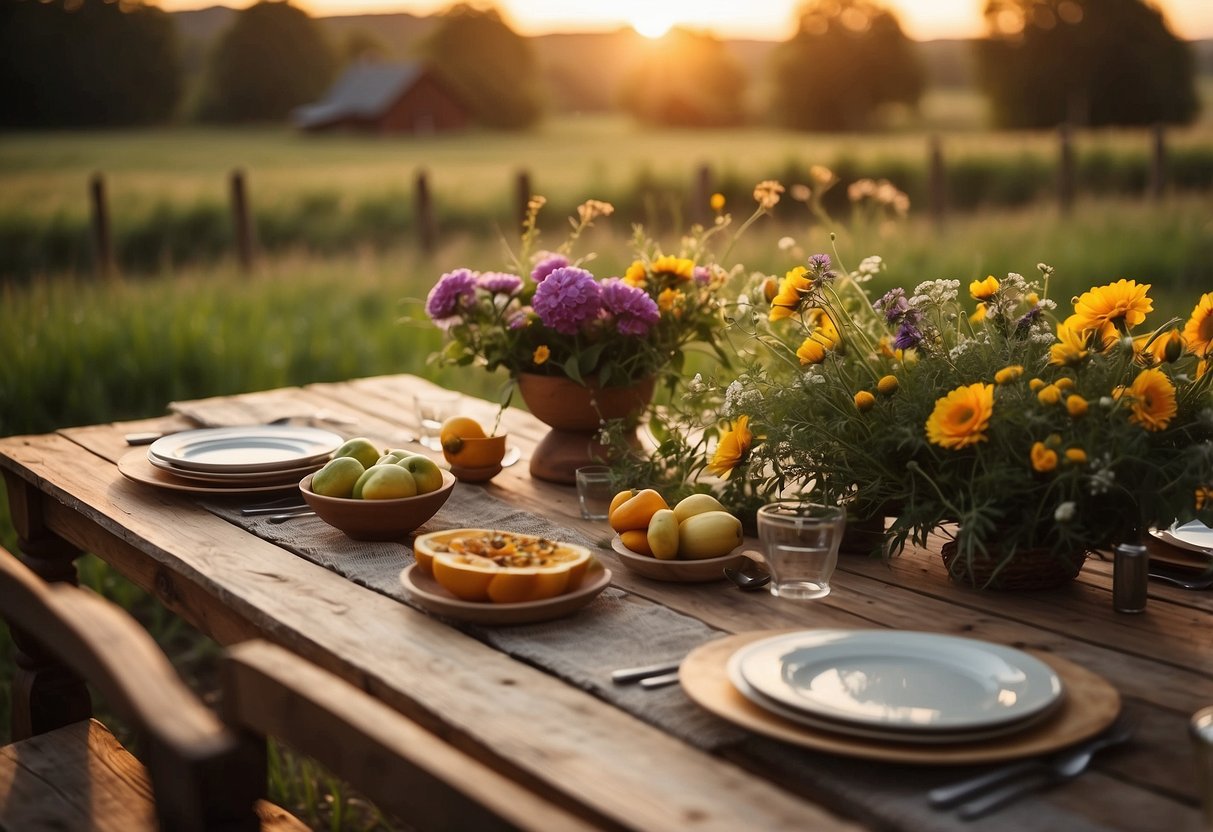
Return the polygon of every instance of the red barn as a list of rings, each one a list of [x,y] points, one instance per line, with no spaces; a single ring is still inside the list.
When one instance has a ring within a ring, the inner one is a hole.
[[[460,97],[426,67],[420,63],[400,64],[364,63],[348,68],[320,101],[296,108],[291,115],[295,126],[305,131],[358,130],[369,132],[427,134],[464,128],[472,122],[471,113]]]

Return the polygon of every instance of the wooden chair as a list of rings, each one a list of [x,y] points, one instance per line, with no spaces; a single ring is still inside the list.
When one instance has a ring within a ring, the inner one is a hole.
[[[256,640],[231,647],[223,663],[223,719],[204,706],[185,686],[151,637],[124,611],[88,591],[64,583],[46,584],[5,549],[0,548],[0,613],[25,645],[32,639],[95,688],[115,712],[132,724],[146,743],[146,767],[133,757],[102,724],[52,700],[62,685],[14,693],[14,726],[34,726],[35,734],[14,728],[15,743],[0,748],[0,830],[87,829],[138,832],[142,830],[307,830],[297,818],[261,799],[266,781],[264,736],[276,736],[299,752],[313,756],[388,812],[421,829],[495,829],[578,830],[593,828],[450,745],[357,688],[278,647]]]

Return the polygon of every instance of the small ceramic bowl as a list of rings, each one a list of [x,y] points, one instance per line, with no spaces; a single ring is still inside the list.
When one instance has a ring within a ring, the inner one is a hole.
[[[407,498],[376,500],[330,497],[317,494],[311,490],[312,474],[306,477],[298,484],[304,500],[322,520],[344,532],[349,537],[359,540],[400,540],[432,518],[449,498],[456,481],[452,473],[443,471],[443,486],[435,491]]]
[[[505,458],[507,434],[495,436],[462,440],[462,446],[457,453],[450,453],[444,447],[443,454],[450,467],[452,473],[460,480],[466,482],[483,482],[490,479],[502,470],[501,461]]]
[[[612,541],[612,548],[619,557],[621,564],[630,571],[644,577],[661,581],[685,583],[707,582],[725,579],[724,568],[739,566],[747,557],[739,547],[726,555],[713,558],[697,560],[661,560],[635,552],[625,546],[619,536],[615,536]]]

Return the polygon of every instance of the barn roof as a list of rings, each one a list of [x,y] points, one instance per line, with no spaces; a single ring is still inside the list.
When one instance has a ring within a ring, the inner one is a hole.
[[[392,103],[421,77],[426,68],[420,63],[362,63],[350,67],[343,73],[320,101],[296,108],[291,115],[297,127],[305,129],[321,126],[345,119],[370,119],[382,115]]]

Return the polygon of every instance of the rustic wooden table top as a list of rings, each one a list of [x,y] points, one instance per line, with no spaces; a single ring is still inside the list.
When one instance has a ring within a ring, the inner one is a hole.
[[[817,602],[797,603],[733,589],[728,583],[672,584],[635,577],[608,550],[600,553],[618,588],[685,614],[725,634],[788,627],[882,627],[956,634],[1056,654],[1101,675],[1116,687],[1137,730],[1130,744],[1101,756],[1083,777],[971,824],[928,807],[923,793],[973,769],[872,762],[804,750],[748,736],[704,752],[617,706],[393,599],[364,588],[210,513],[192,495],[155,489],[121,477],[115,463],[129,451],[124,434],[191,427],[180,415],[135,422],[66,429],[50,435],[0,438],[0,459],[17,533],[31,550],[58,538],[100,557],[223,645],[257,636],[268,638],[347,678],[457,747],[602,827],[636,829],[952,829],[1198,829],[1198,800],[1187,723],[1190,714],[1213,701],[1213,595],[1152,584],[1145,614],[1120,615],[1111,608],[1111,564],[1091,559],[1073,585],[1057,591],[1012,594],[978,592],[950,584],[937,551],[911,550],[886,562],[853,555],[841,557],[831,596]],[[433,386],[410,376],[390,376],[231,397],[220,402],[258,419],[272,406],[354,420],[335,430],[400,447],[416,427],[412,396]],[[525,460],[546,429],[526,413],[510,409],[503,422],[524,460],[499,474],[486,489],[494,496],[600,540],[610,529],[581,520],[574,489],[531,479]],[[471,413],[491,420],[494,406],[469,399]]]

